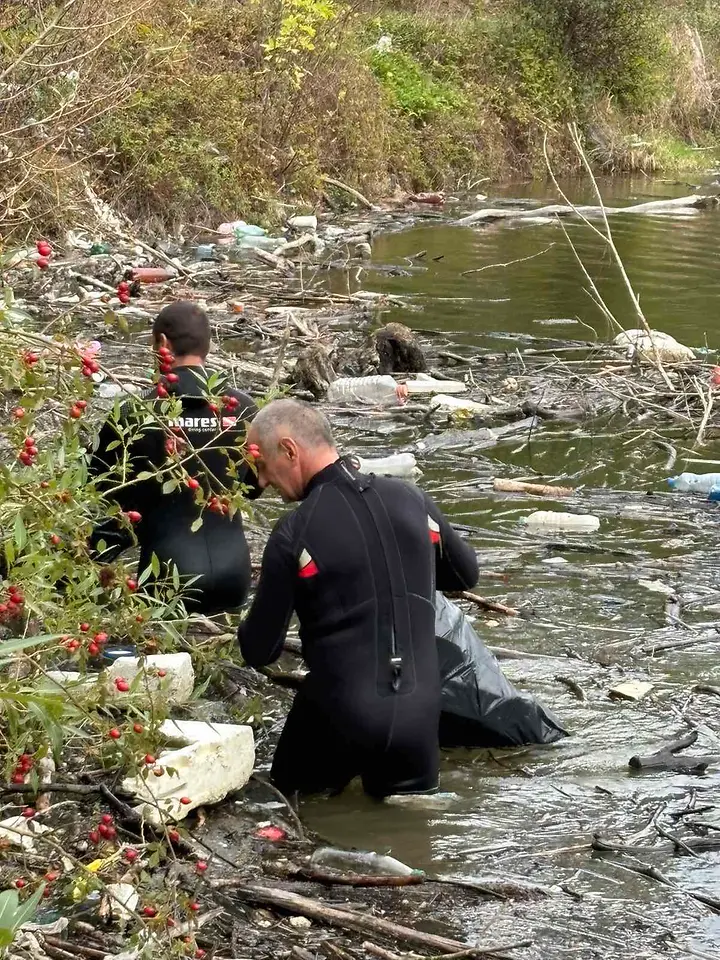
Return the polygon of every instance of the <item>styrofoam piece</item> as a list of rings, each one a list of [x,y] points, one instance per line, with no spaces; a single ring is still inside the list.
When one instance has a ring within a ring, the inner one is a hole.
[[[131,684],[138,673],[145,673],[139,688],[145,693],[160,691],[172,703],[186,703],[190,698],[194,688],[195,675],[190,654],[186,652],[152,655],[144,658],[128,657],[118,657],[105,673],[107,690],[114,697],[123,698],[133,694],[119,692],[115,684],[116,679],[123,678]]]
[[[126,779],[122,785],[123,790],[134,794],[141,802],[135,809],[151,824],[158,826],[169,820],[181,820],[197,807],[221,801],[229,792],[242,788],[248,780],[253,770],[255,756],[253,730],[249,725],[211,724],[194,721],[168,721],[164,726],[169,734],[190,742],[178,749],[161,753],[157,759],[158,765],[164,768],[165,773],[157,777],[144,770],[145,775]]]
[[[54,671],[47,671],[40,679],[41,685],[45,680],[53,687],[72,690],[73,694],[80,692],[88,691],[94,687],[97,681],[97,677],[84,675],[76,671],[67,671],[58,670]]]
[[[530,530],[539,532],[546,531],[561,531],[583,533],[596,532],[600,526],[600,519],[593,515],[579,514],[551,511],[536,511],[525,518],[525,522]]]
[[[617,684],[608,691],[611,698],[618,699],[637,701],[643,698],[654,689],[654,684],[643,681],[631,680]]]
[[[297,215],[289,218],[287,222],[289,227],[299,231],[310,231],[314,232],[317,230],[318,222],[317,217],[313,215]]]
[[[132,884],[126,883],[115,883],[107,885],[106,892],[109,897],[111,913],[118,919],[122,920],[131,919],[137,909],[139,901],[139,895],[137,889]]]
[[[628,356],[632,357],[637,354],[645,360],[654,361],[657,355],[661,362],[675,363],[686,362],[693,362],[696,358],[694,352],[688,347],[680,343],[673,337],[661,331],[651,330],[649,335],[644,329],[631,329],[622,332],[616,336],[613,342],[617,346],[626,347]]]
[[[52,831],[47,827],[33,820],[29,820],[20,815],[0,821],[0,841],[7,842],[12,846],[18,847],[29,852],[35,850],[35,837]]]
[[[409,395],[419,395],[436,394],[447,395],[463,393],[467,392],[468,388],[464,382],[456,380],[443,380],[437,379],[425,374],[417,374],[415,379],[406,380],[406,385]]]

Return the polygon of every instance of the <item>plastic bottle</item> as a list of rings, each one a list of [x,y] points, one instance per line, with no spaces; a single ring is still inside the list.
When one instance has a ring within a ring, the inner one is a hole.
[[[561,531],[583,533],[589,533],[597,531],[600,526],[600,519],[593,515],[575,514],[563,512],[547,511],[536,511],[525,518],[525,522],[529,529],[536,532],[551,531]]]
[[[255,224],[249,224],[242,220],[232,221],[234,222],[223,223],[218,227],[217,232],[222,235],[234,236],[237,241],[246,236],[264,236],[267,232],[265,229]]]
[[[667,482],[672,489],[678,492],[687,492],[703,494],[709,494],[711,490],[714,486],[720,486],[720,473],[697,474],[686,472],[672,478],[669,478]]]
[[[404,452],[380,458],[367,458],[357,457],[360,472],[365,474],[372,473],[385,476],[404,477],[412,477],[418,470],[416,458],[412,453]]]
[[[389,375],[376,375],[364,377],[350,377],[338,378],[330,384],[327,394],[328,402],[358,402],[372,404],[392,404],[397,405],[403,402],[404,392],[403,388]]]
[[[407,380],[405,384],[410,395],[437,394],[445,395],[463,393],[467,392],[468,388],[464,382],[456,380],[439,380],[425,374],[418,374],[416,379]]]
[[[712,487],[708,494],[708,500],[712,501],[716,501],[720,500],[720,484]]]
[[[149,284],[163,282],[177,277],[177,272],[168,268],[154,267],[136,267],[132,269],[131,280]]]
[[[352,872],[362,874],[388,876],[409,876],[422,873],[422,871],[417,871],[391,856],[383,855],[368,851],[351,851],[327,847],[315,851],[311,857],[310,862],[313,866],[346,872]]]
[[[214,258],[215,244],[200,244],[195,251],[195,259],[199,261],[213,260]]]

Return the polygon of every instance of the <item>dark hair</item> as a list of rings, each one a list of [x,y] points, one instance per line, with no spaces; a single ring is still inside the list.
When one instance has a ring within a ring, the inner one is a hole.
[[[174,354],[179,357],[194,355],[205,357],[210,351],[210,324],[206,313],[192,301],[176,301],[163,308],[157,316],[153,324],[153,335],[156,342],[163,333],[171,345]]]

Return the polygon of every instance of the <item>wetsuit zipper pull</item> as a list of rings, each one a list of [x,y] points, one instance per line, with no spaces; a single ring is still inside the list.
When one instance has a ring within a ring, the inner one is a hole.
[[[390,662],[392,670],[392,674],[391,687],[394,692],[398,692],[400,685],[402,673],[402,658],[398,656],[391,657]]]

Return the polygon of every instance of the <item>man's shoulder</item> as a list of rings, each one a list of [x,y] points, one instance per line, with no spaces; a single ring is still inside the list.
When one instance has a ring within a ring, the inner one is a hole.
[[[237,408],[238,416],[253,416],[258,412],[257,404],[249,393],[229,385],[225,391],[225,395],[231,397],[238,402]]]

